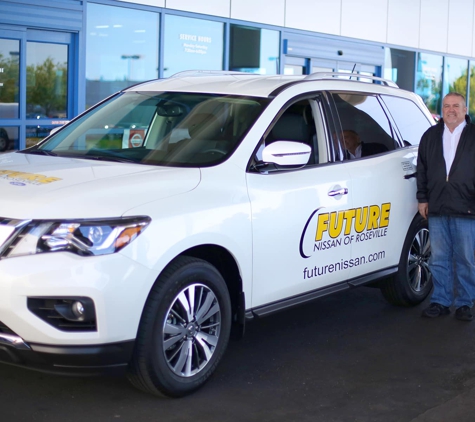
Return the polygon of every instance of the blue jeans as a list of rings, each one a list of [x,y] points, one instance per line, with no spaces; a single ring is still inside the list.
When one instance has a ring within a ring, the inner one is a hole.
[[[466,305],[471,308],[475,299],[475,219],[444,216],[428,216],[431,247],[431,256],[429,262],[434,288],[431,299],[431,303],[438,303],[445,306],[450,306],[454,304],[456,308]],[[454,281],[456,293],[454,301]]]

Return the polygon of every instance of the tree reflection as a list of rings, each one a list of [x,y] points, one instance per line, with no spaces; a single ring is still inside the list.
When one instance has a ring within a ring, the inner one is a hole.
[[[55,63],[51,57],[47,57],[42,64],[27,66],[27,117],[33,118],[50,117],[58,117],[62,118],[66,117],[67,85],[67,63]]]
[[[420,95],[430,112],[434,115],[439,115],[441,108],[441,100],[442,84],[442,80],[436,81],[436,79],[432,77],[425,77],[423,76],[418,78],[416,88],[416,92]]]
[[[0,90],[0,103],[18,103],[19,75],[19,62],[17,57],[6,57],[0,53],[0,66],[3,70],[0,81],[3,83]]]

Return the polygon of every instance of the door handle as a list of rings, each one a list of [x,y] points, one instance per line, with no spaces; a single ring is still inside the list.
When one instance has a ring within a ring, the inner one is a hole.
[[[332,190],[328,192],[328,196],[334,197],[335,196],[344,195],[348,194],[348,189],[346,188],[341,188],[333,190]]]

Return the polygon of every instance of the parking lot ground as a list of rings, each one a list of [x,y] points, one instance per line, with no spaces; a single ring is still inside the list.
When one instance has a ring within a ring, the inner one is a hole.
[[[310,304],[258,320],[248,325],[243,340],[231,342],[224,359],[212,379],[200,390],[191,396],[180,399],[157,398],[134,389],[122,377],[74,378],[42,374],[4,365],[0,365],[0,421],[97,422],[116,421],[275,422],[473,422],[475,418],[475,322],[468,323],[455,320],[453,314],[433,320],[421,318],[420,314],[427,302],[415,308],[397,308],[386,303],[376,288],[358,288],[320,299]]]

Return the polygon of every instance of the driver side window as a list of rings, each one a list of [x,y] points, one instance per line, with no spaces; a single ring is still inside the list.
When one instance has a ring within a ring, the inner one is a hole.
[[[311,105],[309,100],[303,100],[293,104],[282,113],[275,122],[265,138],[257,153],[257,158],[262,159],[259,155],[263,148],[277,141],[291,141],[305,144],[311,147],[312,153],[307,165],[313,165],[318,163],[318,155],[317,140],[315,122],[313,116]]]

